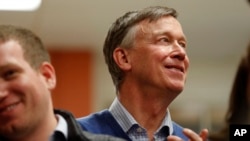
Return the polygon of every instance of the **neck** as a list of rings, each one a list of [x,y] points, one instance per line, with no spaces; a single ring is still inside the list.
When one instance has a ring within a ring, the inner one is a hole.
[[[162,93],[158,91],[146,90],[136,89],[136,87],[126,85],[128,86],[122,86],[119,92],[118,97],[118,98],[122,104],[135,119],[139,124],[149,132],[153,134],[160,126],[162,122],[166,115],[167,109],[169,105],[173,99],[169,99],[169,95],[166,93]],[[129,88],[131,89],[126,89]]]

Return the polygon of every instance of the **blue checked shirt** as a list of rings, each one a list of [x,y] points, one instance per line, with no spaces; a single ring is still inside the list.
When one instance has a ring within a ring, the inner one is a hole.
[[[149,141],[146,130],[137,123],[137,122],[132,116],[123,106],[119,101],[117,98],[113,101],[113,102],[109,109],[109,110],[113,116],[119,124],[125,133],[129,136],[131,140],[136,141]],[[154,136],[154,140],[157,141],[166,141],[166,138],[168,134],[172,134],[173,132],[173,128],[169,110],[167,110],[167,113],[161,125],[155,133]]]

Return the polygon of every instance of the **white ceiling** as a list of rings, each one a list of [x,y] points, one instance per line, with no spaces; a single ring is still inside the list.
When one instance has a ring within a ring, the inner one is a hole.
[[[31,29],[37,33],[43,40],[46,45],[50,47],[53,46],[64,48],[67,46],[87,48],[101,53],[102,45],[107,31],[109,27],[115,19],[127,11],[141,8],[152,5],[163,5],[175,8],[180,13],[178,18],[182,25],[188,39],[188,52],[191,58],[196,59],[225,59],[240,56],[245,49],[250,39],[250,4],[247,3],[247,0],[168,0],[43,0],[41,6],[38,10],[31,12],[0,11],[0,24],[9,24],[20,25]]]

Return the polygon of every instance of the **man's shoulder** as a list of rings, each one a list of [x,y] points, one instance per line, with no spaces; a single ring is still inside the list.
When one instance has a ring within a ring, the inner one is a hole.
[[[107,118],[108,118],[112,117],[111,113],[107,110],[104,110],[94,113],[91,114],[83,117],[77,118],[77,121],[81,123],[86,123],[86,122],[88,123],[92,121],[93,123],[93,121],[98,122],[100,122],[106,119]]]
[[[83,129],[90,132],[100,134],[106,134],[119,137],[126,138],[127,138],[127,136],[125,132],[123,131],[121,127],[112,115],[108,110],[104,110],[96,113],[94,113],[85,117],[79,118],[77,120],[81,127]]]
[[[115,120],[112,116],[110,112],[108,110],[105,110],[98,112],[90,114],[90,115],[79,118],[77,118],[77,122],[80,124],[83,129],[90,131],[100,130],[106,128],[110,126],[109,122],[110,123],[115,122]]]
[[[115,137],[111,135],[98,134],[92,133],[88,131],[83,130],[81,130],[85,128],[81,128],[82,125],[80,123],[80,126],[77,123],[74,117],[70,112],[63,110],[59,109],[55,109],[55,113],[58,114],[59,114],[65,118],[68,124],[68,129],[69,127],[70,133],[69,131],[70,140],[75,140],[92,141],[124,141],[126,140],[116,137]],[[94,123],[89,123],[92,124],[94,125]],[[99,114],[95,113],[98,115],[101,115]]]

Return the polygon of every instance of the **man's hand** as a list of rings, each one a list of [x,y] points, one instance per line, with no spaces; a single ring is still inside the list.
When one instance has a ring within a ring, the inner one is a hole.
[[[200,133],[199,135],[193,131],[189,129],[185,128],[184,128],[183,132],[189,139],[189,141],[207,141],[208,135],[208,131],[207,129],[203,129]],[[171,135],[167,137],[167,140],[170,141],[183,141],[181,138],[173,135]]]

